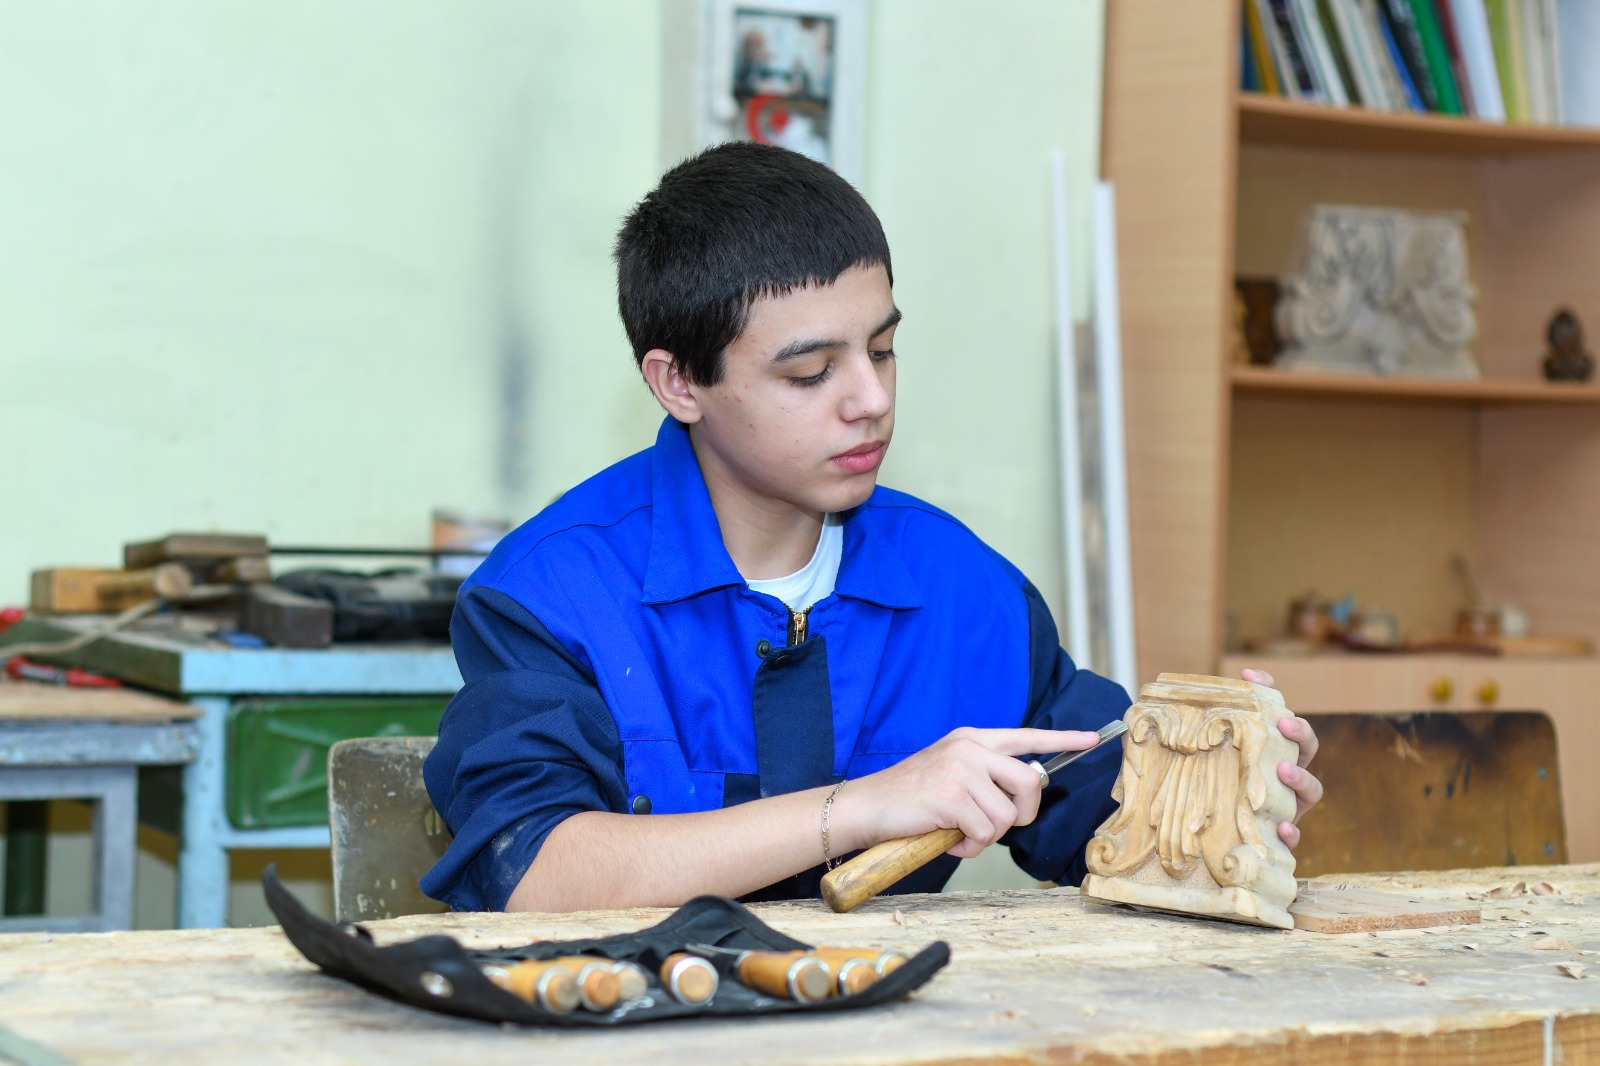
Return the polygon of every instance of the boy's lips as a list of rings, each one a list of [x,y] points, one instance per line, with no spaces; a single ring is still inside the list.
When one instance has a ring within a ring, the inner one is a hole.
[[[882,461],[886,447],[886,441],[872,441],[858,446],[833,457],[831,461],[851,473],[865,473],[876,469]]]

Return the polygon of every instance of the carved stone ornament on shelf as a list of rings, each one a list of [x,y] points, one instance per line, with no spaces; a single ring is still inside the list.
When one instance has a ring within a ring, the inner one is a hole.
[[[1476,336],[1475,289],[1467,280],[1465,215],[1454,212],[1422,212],[1321,204],[1310,207],[1303,224],[1298,269],[1286,277],[1274,317],[1283,343],[1274,365],[1289,370],[1476,379],[1480,373],[1468,348]]]
[[[1296,896],[1295,857],[1277,834],[1277,824],[1295,816],[1296,795],[1277,778],[1278,762],[1298,760],[1298,745],[1280,734],[1277,720],[1292,716],[1278,691],[1245,681],[1199,675],[1163,674],[1141,690],[1139,700],[1127,711],[1121,770],[1112,794],[1121,806],[1099,829],[1087,849],[1088,874],[1080,889],[1084,897],[1288,929],[1295,925],[1287,909]]]

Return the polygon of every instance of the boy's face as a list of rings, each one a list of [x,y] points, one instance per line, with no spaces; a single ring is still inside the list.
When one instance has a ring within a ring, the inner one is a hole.
[[[691,424],[691,437],[720,519],[780,518],[789,508],[815,516],[856,506],[870,496],[894,429],[895,387],[894,335],[899,317],[884,268],[852,267],[830,285],[797,289],[784,296],[758,299],[751,307],[745,330],[725,349],[723,378],[710,388],[681,383],[691,418],[668,406],[674,415]]]

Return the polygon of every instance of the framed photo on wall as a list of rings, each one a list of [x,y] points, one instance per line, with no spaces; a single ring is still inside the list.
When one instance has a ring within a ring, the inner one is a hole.
[[[859,186],[864,163],[864,107],[866,35],[865,0],[701,0],[703,18],[699,68],[698,140],[701,147],[738,138],[778,144],[822,161]]]

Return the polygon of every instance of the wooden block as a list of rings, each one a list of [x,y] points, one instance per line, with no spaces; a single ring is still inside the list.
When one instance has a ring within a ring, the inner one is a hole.
[[[124,550],[124,566],[131,571],[167,561],[198,562],[223,560],[246,555],[264,555],[268,553],[268,544],[265,536],[218,534],[173,534],[159,540],[126,544]]]
[[[1289,929],[1294,923],[1285,908],[1296,897],[1295,858],[1277,834],[1277,824],[1295,815],[1295,794],[1277,778],[1277,764],[1297,761],[1299,747],[1280,733],[1276,722],[1291,715],[1277,690],[1234,679],[1164,673],[1141,690],[1138,702],[1127,711],[1122,767],[1112,793],[1120,807],[1098,830],[1087,849],[1088,871],[1080,890],[1090,898]]]
[[[102,611],[120,611],[149,600],[159,598],[170,599],[185,596],[193,586],[192,576],[185,567],[177,563],[164,563],[142,570],[113,572],[99,581],[98,594]]]
[[[265,555],[245,555],[200,568],[200,578],[203,583],[214,584],[261,584],[270,582],[272,577],[269,558]]]
[[[331,645],[333,638],[333,605],[326,601],[299,596],[273,585],[253,586],[245,596],[240,615],[240,629],[264,639],[274,646],[292,648],[323,648]]]
[[[41,613],[97,613],[102,610],[99,594],[101,580],[119,571],[92,568],[53,568],[34,571],[31,577],[30,608]]]
[[[1367,932],[1481,923],[1481,909],[1472,905],[1421,901],[1399,894],[1344,886],[1304,883],[1296,899],[1288,908],[1297,930],[1327,933]]]

